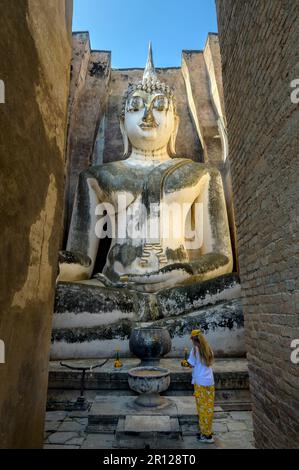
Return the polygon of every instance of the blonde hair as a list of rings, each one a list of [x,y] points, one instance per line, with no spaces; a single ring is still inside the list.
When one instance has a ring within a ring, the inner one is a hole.
[[[194,348],[194,354],[196,357],[196,351],[198,351],[200,358],[207,367],[209,367],[213,364],[214,360],[214,354],[208,342],[202,333],[200,333],[195,336],[192,336],[191,338],[193,342]]]

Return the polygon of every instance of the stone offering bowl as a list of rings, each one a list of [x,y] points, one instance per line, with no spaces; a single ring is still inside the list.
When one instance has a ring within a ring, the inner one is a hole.
[[[140,327],[133,330],[129,341],[130,350],[134,355],[141,359],[141,366],[155,366],[159,364],[160,358],[171,352],[171,339],[168,330],[164,327]]]
[[[128,371],[128,380],[130,388],[141,395],[135,401],[138,405],[151,408],[160,406],[166,403],[165,398],[161,397],[160,393],[165,391],[169,388],[170,382],[170,370],[158,367],[152,367],[142,367],[134,368]]]

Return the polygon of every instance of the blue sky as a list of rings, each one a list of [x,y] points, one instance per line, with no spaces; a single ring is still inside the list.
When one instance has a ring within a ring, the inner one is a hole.
[[[112,50],[112,67],[117,68],[144,67],[146,60],[148,42],[152,39],[154,54],[155,66],[160,67],[180,66],[182,49],[203,49],[208,32],[217,32],[217,24],[215,0],[74,0],[73,31],[90,31],[92,49]]]

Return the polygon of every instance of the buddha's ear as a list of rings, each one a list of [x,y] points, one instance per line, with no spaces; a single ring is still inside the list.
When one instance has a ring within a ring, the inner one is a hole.
[[[176,154],[176,140],[178,132],[180,121],[180,119],[178,115],[175,115],[174,118],[174,127],[173,132],[170,139],[169,144],[169,152],[171,156],[175,156]]]
[[[129,140],[127,134],[125,130],[124,124],[124,120],[121,116],[120,121],[120,128],[123,140],[124,150],[123,157],[127,157],[129,154]]]

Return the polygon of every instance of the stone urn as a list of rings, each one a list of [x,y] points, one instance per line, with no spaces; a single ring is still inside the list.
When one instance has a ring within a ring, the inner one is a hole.
[[[132,369],[128,371],[128,380],[130,388],[141,395],[134,402],[140,406],[152,408],[164,405],[167,401],[165,398],[160,396],[160,393],[165,391],[169,388],[170,382],[170,371],[164,368],[147,366],[145,367],[140,367]]]
[[[171,339],[168,330],[164,327],[142,327],[138,328],[135,328],[132,332],[129,343],[130,351],[136,356],[142,360],[140,366],[155,366],[159,364],[161,358],[171,351]]]

